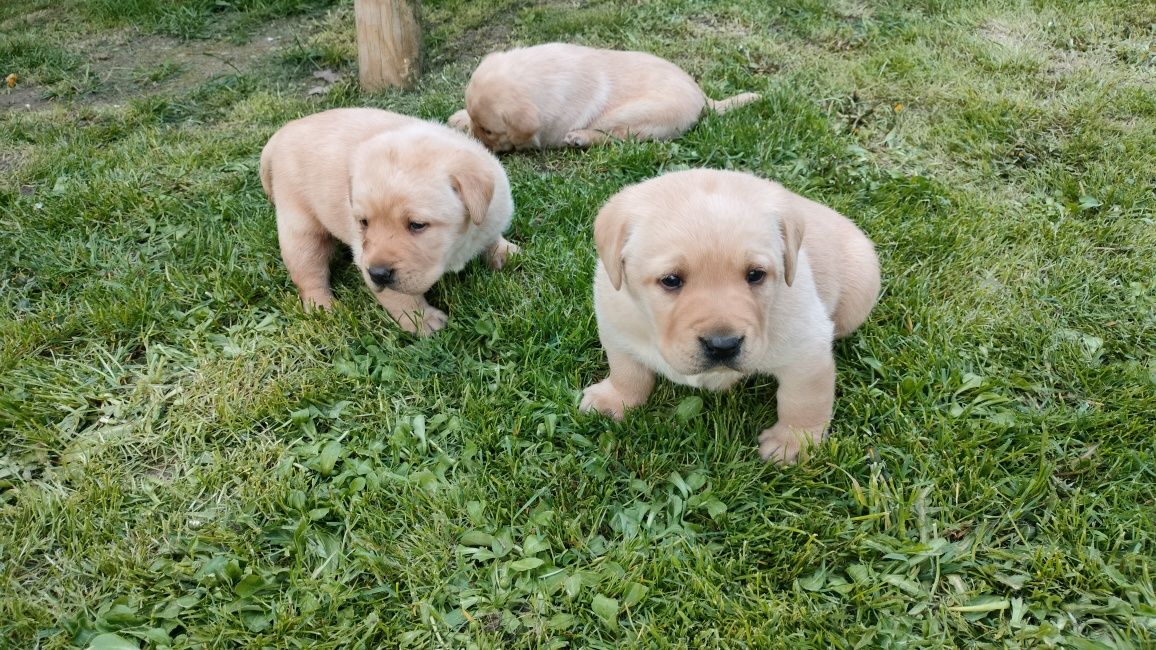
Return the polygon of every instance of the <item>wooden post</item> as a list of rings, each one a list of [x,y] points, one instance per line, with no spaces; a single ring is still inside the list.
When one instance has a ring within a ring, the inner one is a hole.
[[[360,83],[364,90],[375,91],[390,86],[410,87],[420,74],[421,62],[421,33],[417,15],[418,0],[355,0],[355,18],[357,33]]]

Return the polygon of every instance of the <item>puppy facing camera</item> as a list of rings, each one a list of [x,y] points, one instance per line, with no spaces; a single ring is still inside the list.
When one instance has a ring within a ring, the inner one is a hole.
[[[501,236],[510,223],[514,207],[507,177],[499,161],[476,141],[445,126],[381,110],[364,108],[332,109],[293,121],[274,133],[261,153],[260,171],[263,188],[274,205],[282,257],[306,307],[329,308],[332,304],[329,263],[337,240],[347,244],[368,288],[402,329],[423,336],[444,328],[448,316],[428,303],[423,295],[447,272],[456,272],[481,252],[495,270],[519,249]]]
[[[880,266],[871,241],[850,220],[773,182],[745,173],[710,170],[673,172],[626,188],[607,201],[595,220],[594,236],[599,258],[594,281],[594,299],[600,338],[608,359],[609,377],[585,389],[580,407],[622,419],[625,410],[645,403],[658,373],[677,383],[715,390],[723,390],[752,374],[771,374],[778,380],[777,423],[759,434],[760,455],[767,460],[790,464],[823,438],[832,415],[835,389],[834,339],[848,335],[865,321],[880,294]]]
[[[719,114],[759,99],[758,94],[746,93],[718,101],[707,98],[694,79],[674,63],[645,52],[608,50],[561,43],[553,43],[487,54],[472,75],[465,92],[466,107],[447,120],[452,127],[471,133],[493,151],[589,146],[609,140],[629,138],[663,140],[678,137],[696,124],[707,107]]]

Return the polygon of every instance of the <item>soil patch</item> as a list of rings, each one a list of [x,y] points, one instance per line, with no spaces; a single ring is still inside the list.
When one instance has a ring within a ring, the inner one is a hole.
[[[219,75],[246,72],[278,50],[293,45],[312,16],[297,16],[271,21],[242,44],[218,40],[185,40],[153,34],[144,34],[134,29],[121,29],[102,33],[88,41],[77,43],[74,49],[85,57],[70,80],[49,86],[21,85],[0,94],[0,110],[39,110],[66,103],[86,105],[116,105],[135,97],[190,88]]]

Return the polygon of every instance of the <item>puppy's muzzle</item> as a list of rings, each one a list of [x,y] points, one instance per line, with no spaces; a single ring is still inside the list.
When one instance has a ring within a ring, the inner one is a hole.
[[[395,281],[395,270],[390,267],[381,266],[379,267],[373,267],[366,269],[367,273],[376,286],[380,288],[384,288],[389,286]]]
[[[718,335],[699,336],[699,340],[704,358],[712,365],[728,364],[741,354],[744,337],[730,334]]]

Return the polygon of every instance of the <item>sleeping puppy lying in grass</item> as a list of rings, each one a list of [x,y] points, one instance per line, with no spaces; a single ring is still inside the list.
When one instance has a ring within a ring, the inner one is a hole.
[[[794,462],[807,446],[820,442],[832,415],[835,383],[832,340],[850,334],[866,319],[880,292],[880,267],[871,241],[848,218],[771,182],[742,172],[694,170],[670,173],[624,189],[609,200],[598,214],[593,231],[599,257],[594,286],[598,331],[609,362],[609,377],[585,389],[580,407],[622,419],[624,410],[645,403],[652,389],[656,372],[685,385],[721,390],[752,374],[772,374],[778,379],[777,422],[759,435],[761,457],[783,463]]]
[[[447,271],[457,271],[482,251],[490,266],[498,270],[517,248],[501,236],[511,221],[513,203],[507,177],[498,160],[474,140],[442,125],[376,109],[350,108],[329,110],[292,121],[276,132],[263,149],[260,164],[262,186],[275,207],[281,255],[306,307],[330,308],[333,298],[329,281],[329,261],[337,239],[351,247],[354,261],[378,301],[404,330],[425,336],[446,326],[447,314],[431,306],[422,295]]]
[[[553,43],[488,54],[474,72],[466,89],[466,108],[450,116],[449,125],[472,134],[495,152],[529,148],[586,147],[612,138],[673,139],[695,126],[707,105],[718,114],[760,98],[756,93],[745,93],[718,102],[707,98],[694,80],[675,64],[648,53],[599,49],[560,43]]]

